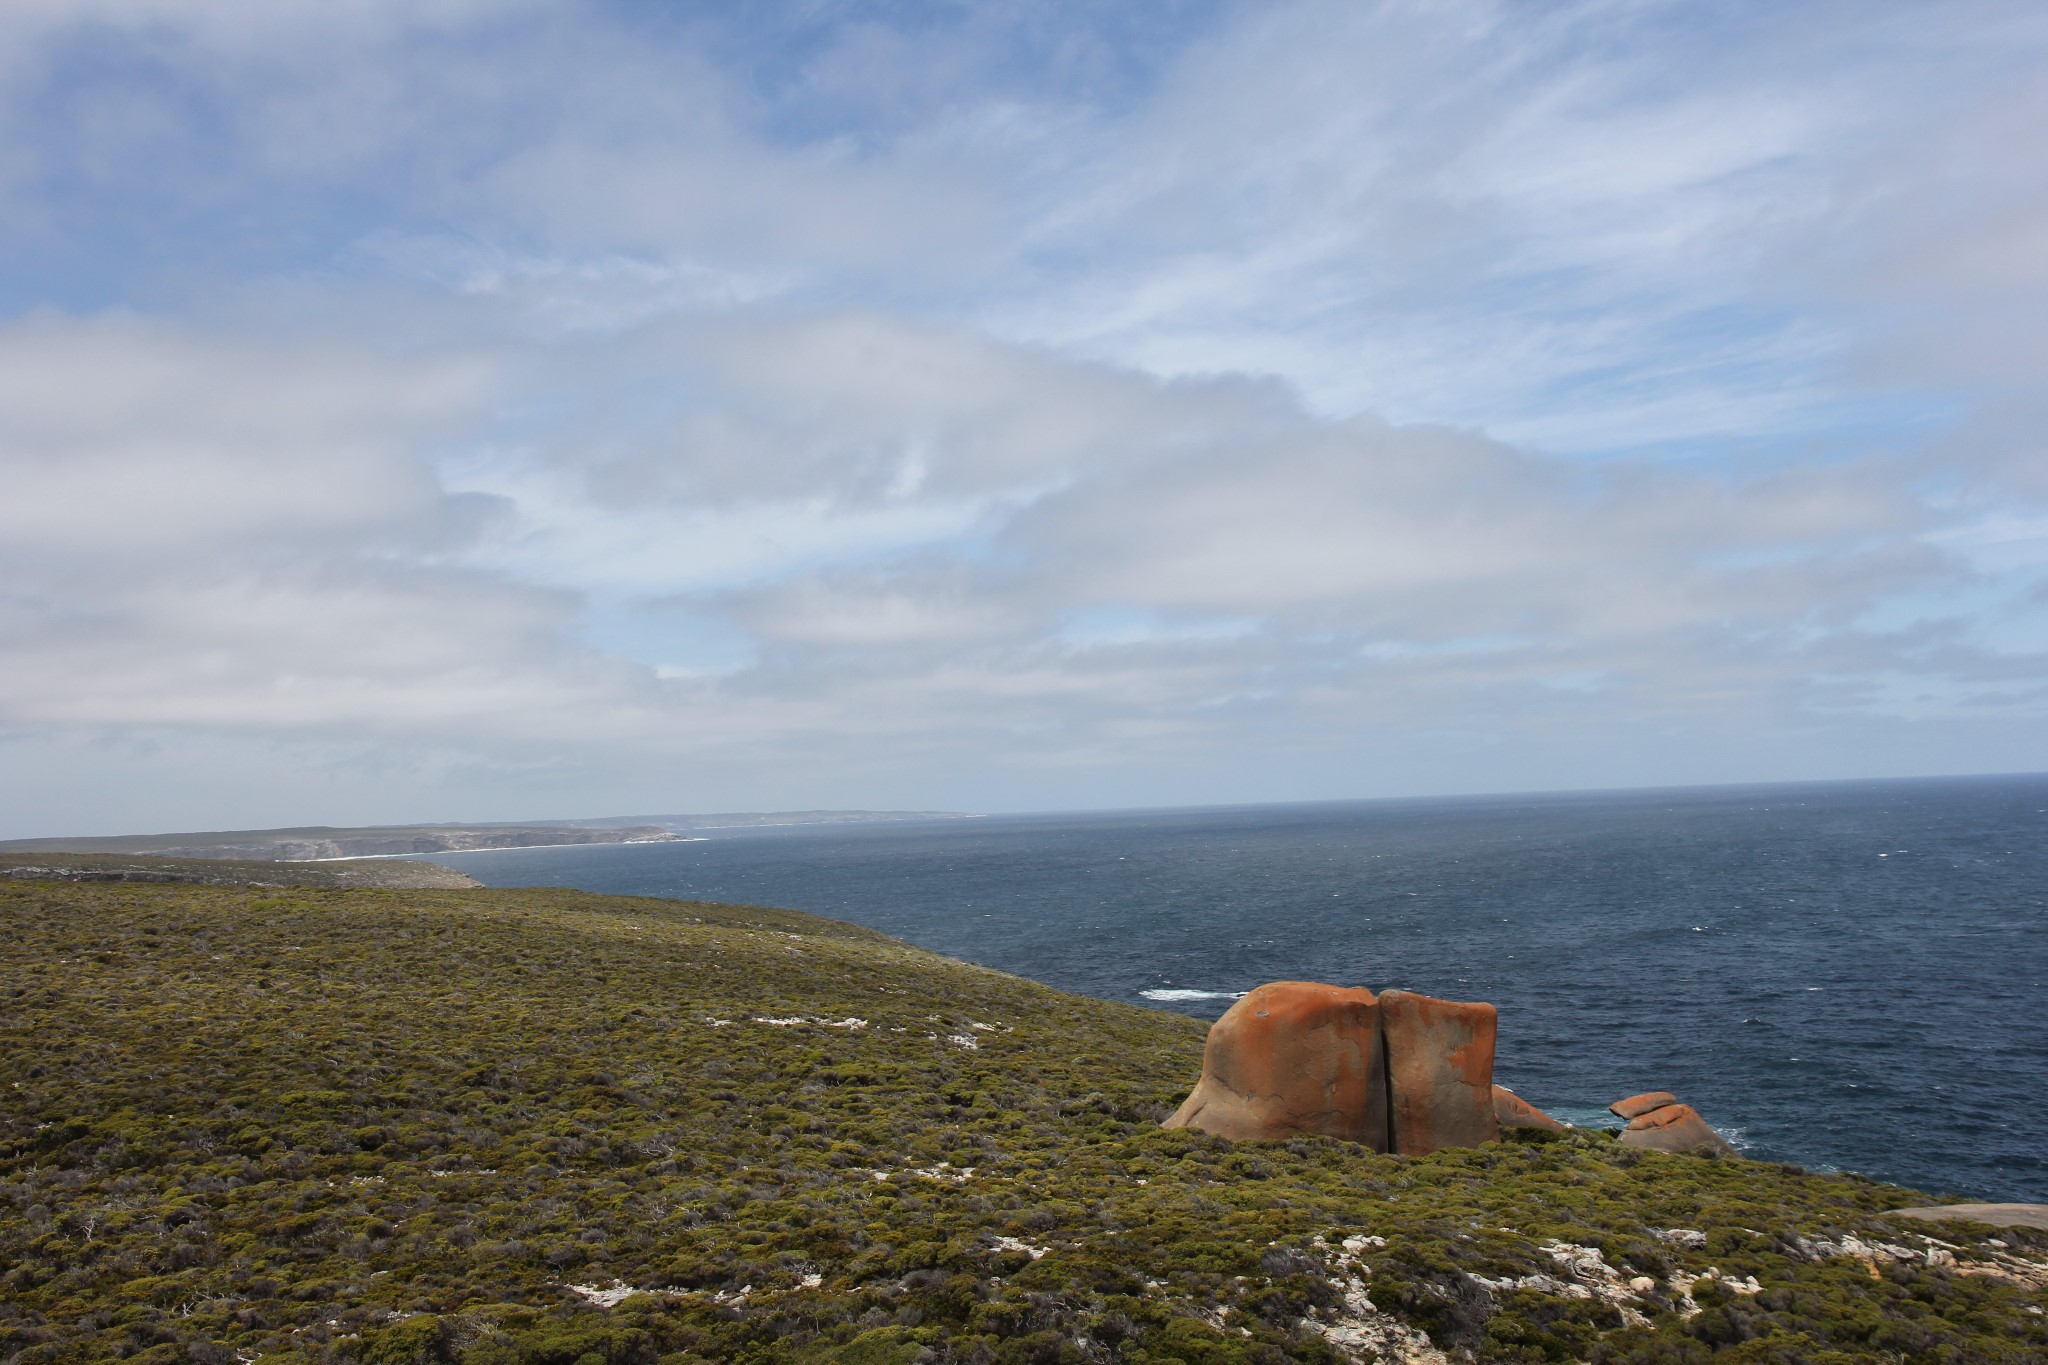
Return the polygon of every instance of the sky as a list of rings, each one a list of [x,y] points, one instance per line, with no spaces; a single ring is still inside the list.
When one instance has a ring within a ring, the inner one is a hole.
[[[1563,0],[668,3],[610,0],[10,0],[0,24],[0,836],[793,808],[1068,809],[2048,770],[2048,6],[1968,0]]]

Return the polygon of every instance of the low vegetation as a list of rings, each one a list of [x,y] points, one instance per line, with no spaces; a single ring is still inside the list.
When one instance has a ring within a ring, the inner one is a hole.
[[[25,853],[0,853],[0,879],[114,882],[177,883],[224,886],[438,888],[472,887],[481,885],[467,875],[434,863],[396,859],[365,859],[318,863],[184,858],[146,855],[49,851]]]
[[[1239,1145],[1157,1126],[1198,1075],[1203,1025],[1186,1017],[1088,1000],[918,951],[871,931],[789,912],[545,891],[302,889],[11,881],[0,897],[0,1362],[300,1359],[526,1365],[717,1361],[1258,1362],[1296,1360],[2011,1362],[2048,1360],[2048,1235],[1884,1218],[1927,1197],[1851,1177],[1621,1149],[1602,1133],[1551,1134],[1414,1160],[1325,1139]]]

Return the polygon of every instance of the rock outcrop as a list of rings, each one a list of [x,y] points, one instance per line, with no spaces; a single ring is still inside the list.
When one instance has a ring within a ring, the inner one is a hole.
[[[1223,1015],[1209,1031],[1201,1081],[1164,1127],[1192,1127],[1234,1140],[1316,1134],[1338,1137],[1386,1151],[1388,1118],[1380,1007],[1369,990],[1306,982],[1276,982],[1255,988]]]
[[[1470,1147],[1499,1139],[1499,1126],[1495,1116],[1492,1077],[1497,1031],[1497,1010],[1492,1004],[1445,1001],[1403,990],[1387,990],[1379,998],[1389,1089],[1389,1150],[1406,1155],[1423,1155],[1447,1147]]]
[[[1563,1131],[1567,1126],[1493,1082],[1498,1010],[1489,1003],[1448,1001],[1394,988],[1383,992],[1311,982],[1290,981],[1264,984],[1244,996],[1210,1028],[1201,1079],[1163,1127],[1194,1128],[1232,1140],[1277,1139],[1306,1134],[1343,1138],[1383,1152],[1416,1155],[1498,1141],[1503,1127]],[[1618,1100],[1608,1108],[1629,1122],[1618,1140],[1625,1146],[1667,1152],[1736,1156],[1733,1146],[1671,1092],[1651,1091]]]
[[[1493,1107],[1496,1120],[1501,1128],[1527,1128],[1564,1132],[1568,1126],[1523,1100],[1508,1088],[1495,1084],[1492,1088]]]
[[[1649,1092],[1618,1101],[1609,1106],[1610,1111],[1630,1120],[1618,1140],[1622,1145],[1671,1153],[1706,1153],[1731,1157],[1737,1155],[1733,1146],[1712,1129],[1691,1106],[1680,1103],[1669,1092]]]
[[[1643,1093],[1618,1100],[1609,1106],[1609,1111],[1626,1120],[1632,1120],[1640,1116],[1677,1103],[1677,1097],[1669,1092],[1658,1091]]]
[[[1473,1146],[1499,1138],[1492,1074],[1497,1016],[1492,1005],[1444,1001],[1406,991],[1388,991],[1376,998],[1369,990],[1306,982],[1277,982],[1252,990],[1217,1021],[1208,1035],[1201,1081],[1164,1126],[1195,1128],[1235,1140],[1317,1134],[1342,1138],[1379,1150],[1419,1155],[1450,1146]]]

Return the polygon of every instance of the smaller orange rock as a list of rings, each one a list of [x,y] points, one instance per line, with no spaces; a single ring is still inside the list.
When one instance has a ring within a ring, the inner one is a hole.
[[[1675,1103],[1660,1107],[1632,1119],[1618,1140],[1622,1145],[1671,1153],[1711,1152],[1717,1155],[1731,1157],[1737,1155],[1734,1148],[1708,1125],[1691,1106]]]
[[[1551,1131],[1564,1131],[1567,1126],[1522,1099],[1506,1088],[1496,1084],[1492,1087],[1493,1110],[1501,1128],[1517,1127],[1541,1129]]]
[[[1676,1096],[1669,1092],[1657,1091],[1634,1095],[1617,1101],[1609,1106],[1611,1112],[1624,1119],[1633,1120],[1640,1116],[1677,1103]]]

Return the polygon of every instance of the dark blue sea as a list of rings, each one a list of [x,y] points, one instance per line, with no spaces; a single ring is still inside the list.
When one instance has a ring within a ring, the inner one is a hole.
[[[435,855],[492,886],[537,885],[784,906],[862,923],[925,947],[1093,996],[1215,1018],[1237,992],[1273,979],[1313,979],[1492,1001],[1500,1008],[1499,1080],[1563,1119],[1598,1124],[1608,1101],[1650,1088],[1674,1090],[1751,1155],[1980,1198],[2048,1202],[2048,775],[2034,776],[1039,815],[713,832],[702,842]]]

